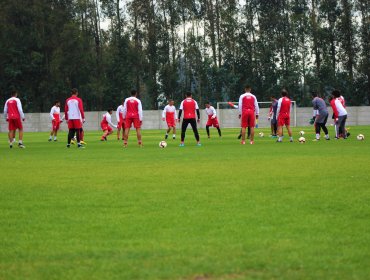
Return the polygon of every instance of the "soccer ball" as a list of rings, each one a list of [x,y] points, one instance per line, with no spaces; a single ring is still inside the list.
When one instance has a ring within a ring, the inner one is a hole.
[[[260,132],[259,135],[259,137],[264,137],[264,133],[262,132]]]
[[[166,148],[167,146],[167,145],[166,141],[160,141],[159,143],[159,147],[162,148]]]
[[[300,135],[302,136],[306,133],[304,131],[300,131],[299,134]]]
[[[298,139],[299,143],[305,143],[305,138],[303,137],[301,137]]]
[[[359,134],[358,136],[357,134],[357,140],[361,141],[365,139],[365,136],[363,134]]]

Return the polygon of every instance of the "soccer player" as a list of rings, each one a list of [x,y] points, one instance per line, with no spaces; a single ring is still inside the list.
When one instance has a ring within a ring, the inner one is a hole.
[[[127,147],[128,141],[129,132],[132,125],[133,124],[136,130],[138,144],[141,148],[143,146],[142,141],[141,128],[143,117],[142,105],[141,101],[137,98],[137,91],[132,89],[131,93],[131,97],[125,99],[124,103],[123,112],[123,119],[125,119],[125,126],[124,143],[124,147]]]
[[[195,138],[197,142],[197,146],[201,146],[200,139],[197,127],[197,123],[201,122],[200,121],[200,114],[199,107],[197,103],[192,97],[192,93],[190,92],[186,92],[185,94],[186,98],[182,101],[179,109],[178,122],[180,122],[182,112],[184,112],[183,120],[181,128],[181,140],[180,147],[184,147],[184,142],[186,130],[188,125],[190,124],[192,128]],[[196,121],[196,117],[197,115],[197,119]]]
[[[212,126],[216,128],[217,128],[219,136],[220,138],[221,136],[221,132],[215,108],[212,106],[211,106],[210,102],[207,101],[205,104],[206,108],[205,110],[208,117],[208,119],[206,125],[206,130],[208,138],[210,138],[210,134],[209,127]]]
[[[250,137],[250,144],[254,144],[254,128],[256,124],[256,119],[258,119],[259,113],[259,108],[258,104],[257,99],[251,92],[251,88],[248,84],[245,88],[245,93],[240,96],[239,101],[238,107],[239,111],[239,117],[241,120],[242,135],[242,139],[241,144],[245,146],[245,140],[246,128],[249,127],[251,132]]]
[[[174,101],[171,99],[165,107],[162,113],[162,121],[166,121],[168,128],[165,135],[165,139],[169,138],[168,137],[168,133],[172,130],[171,129],[173,130],[173,134],[172,138],[175,139],[176,139],[176,118],[177,120],[176,113],[176,109],[174,105]]]
[[[278,138],[277,142],[282,142],[283,134],[282,136],[283,126],[285,125],[287,129],[289,137],[290,137],[290,142],[293,142],[292,132],[290,126],[290,115],[291,101],[288,97],[288,91],[284,89],[281,92],[281,97],[278,101],[277,115],[278,127],[278,134],[279,138]]]
[[[57,134],[60,127],[60,124],[63,120],[64,119],[60,117],[60,101],[56,100],[58,101],[55,101],[54,106],[51,108],[50,115],[52,122],[52,130],[51,132],[48,140],[49,142],[53,140],[53,135],[54,137],[54,141],[57,141]]]
[[[344,106],[343,107],[343,103],[340,92],[339,90],[335,90],[331,93],[334,97],[334,101],[332,107],[334,112],[336,128],[336,139],[339,139],[339,137],[344,137],[342,138],[347,139],[347,132],[345,126],[347,118],[347,112]]]
[[[103,134],[101,138],[101,141],[107,141],[107,136],[113,133],[113,131],[112,127],[118,128],[117,127],[117,125],[113,124],[111,118],[111,116],[113,112],[113,108],[110,108],[106,111],[108,112],[104,114],[101,123],[101,127],[104,133]]]
[[[270,121],[271,131],[271,136],[272,138],[276,138],[277,136],[277,121],[276,116],[278,104],[278,102],[274,95],[270,97],[272,103],[271,104],[268,115],[268,120]]]
[[[68,126],[69,130],[67,141],[67,148],[70,148],[71,141],[75,134],[77,139],[78,148],[84,148],[81,142],[81,133],[82,123],[85,122],[85,118],[83,104],[82,99],[78,97],[78,91],[75,87],[71,91],[71,97],[66,100],[65,107],[65,118],[68,122]],[[80,121],[82,117],[82,122]]]
[[[238,105],[233,104],[235,103],[229,102],[228,103],[232,108],[237,109],[239,108]],[[247,130],[247,139],[250,139],[250,127],[248,127]],[[240,129],[240,132],[237,138],[237,139],[241,139],[242,135],[242,129]]]
[[[116,111],[117,127],[117,140],[120,140],[120,133],[122,129],[122,140],[124,139],[125,125],[124,126],[123,111],[123,103],[125,102],[122,102],[122,104],[118,106]]]
[[[325,101],[321,98],[318,96],[317,92],[312,92],[311,95],[313,99],[312,101],[313,107],[313,115],[316,134],[316,138],[315,139],[316,141],[320,140],[320,133],[322,127],[323,132],[324,130],[326,140],[330,140],[327,127],[326,128],[326,124],[328,117],[328,112]]]
[[[19,135],[18,148],[26,148],[23,144],[23,128],[22,121],[25,121],[25,116],[23,111],[21,102],[18,97],[17,99],[18,93],[15,89],[11,93],[11,97],[5,102],[4,111],[4,116],[8,124],[8,131],[9,147],[12,148],[15,141],[15,137],[16,131],[18,128]]]

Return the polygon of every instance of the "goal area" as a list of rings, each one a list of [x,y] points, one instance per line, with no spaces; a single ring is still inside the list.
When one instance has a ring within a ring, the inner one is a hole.
[[[240,123],[238,119],[238,110],[230,106],[229,102],[216,102],[217,107],[216,108],[219,120],[221,120],[223,127],[239,127]],[[268,115],[271,104],[271,101],[264,102],[258,102],[260,110],[259,118],[258,122],[260,127],[270,127],[270,123],[268,119]],[[297,125],[297,110],[296,101],[291,101],[291,126],[296,127]],[[231,102],[231,103],[238,107],[238,102]]]

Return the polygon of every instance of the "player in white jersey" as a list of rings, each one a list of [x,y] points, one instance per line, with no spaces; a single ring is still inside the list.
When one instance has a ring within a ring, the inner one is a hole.
[[[123,116],[123,111],[124,105],[123,107],[124,100],[121,105],[118,106],[116,111],[117,127],[117,140],[120,140],[120,133],[122,129],[122,140],[124,140],[124,136],[125,128]]]
[[[52,121],[52,129],[48,140],[49,142],[53,140],[53,136],[54,137],[54,141],[57,141],[57,134],[60,127],[60,123],[63,122],[64,117],[60,117],[60,101],[56,100],[58,101],[55,101],[54,105],[51,109],[50,113],[50,117]]]
[[[173,130],[173,134],[172,138],[175,139],[176,137],[176,123],[177,117],[176,112],[176,108],[174,105],[174,101],[171,99],[165,107],[162,113],[162,120],[165,121],[166,121],[168,128],[165,135],[165,139],[169,138],[168,137],[168,133],[172,130],[171,129]]]
[[[210,138],[210,134],[209,127],[211,126],[215,127],[218,131],[219,137],[221,137],[221,131],[220,129],[216,111],[214,107],[212,106],[211,106],[210,102],[207,101],[205,104],[205,110],[208,117],[208,119],[206,125],[206,130],[208,138]]]
[[[113,124],[111,119],[112,111],[113,113],[113,108],[109,108],[105,114],[103,116],[101,123],[101,127],[103,131],[103,134],[101,138],[101,141],[107,141],[107,136],[113,133],[113,131],[112,127],[117,128],[117,125]]]

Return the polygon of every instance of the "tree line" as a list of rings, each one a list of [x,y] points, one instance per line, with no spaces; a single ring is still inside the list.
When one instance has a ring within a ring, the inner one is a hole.
[[[250,84],[259,100],[266,101],[272,95],[278,95],[282,87],[287,88],[291,96],[300,107],[310,105],[310,91],[318,91],[325,98],[335,87],[341,90],[349,105],[370,105],[370,4],[367,0],[149,0],[3,0],[0,4],[0,96],[2,103],[7,98],[10,90],[16,87],[28,112],[47,112],[56,98],[63,101],[68,95],[71,88],[77,87],[84,101],[87,110],[101,110],[120,104],[133,88],[138,90],[145,109],[158,109],[166,99],[182,100],[184,91],[192,91],[195,98],[202,104],[207,100],[211,102],[237,100],[246,84]],[[101,22],[109,22],[108,28],[102,28]]]

